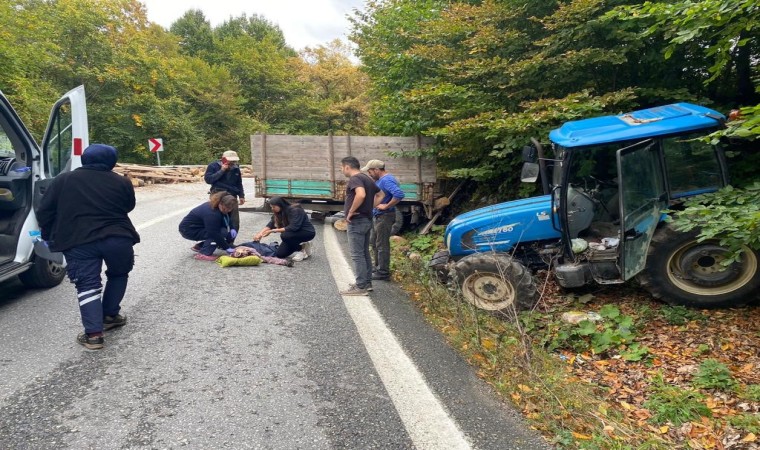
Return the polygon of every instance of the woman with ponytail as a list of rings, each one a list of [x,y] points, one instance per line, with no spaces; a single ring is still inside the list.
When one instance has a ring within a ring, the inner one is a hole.
[[[303,249],[307,256],[310,254],[309,243],[315,236],[315,228],[311,223],[305,211],[299,205],[292,205],[286,200],[280,197],[272,197],[269,201],[273,214],[272,219],[259,233],[254,236],[253,240],[258,241],[272,233],[279,233],[282,241],[277,249],[276,257],[281,258],[286,258],[295,252]],[[302,244],[305,244],[302,249]]]

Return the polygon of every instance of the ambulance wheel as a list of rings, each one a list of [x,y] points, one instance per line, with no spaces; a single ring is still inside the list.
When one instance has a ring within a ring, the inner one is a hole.
[[[739,261],[726,266],[721,264],[726,258],[729,251],[716,240],[706,240],[698,243],[698,231],[686,232],[676,231],[671,225],[667,224],[656,231],[649,248],[646,268],[638,276],[639,283],[655,297],[670,304],[700,308],[734,307],[743,305],[755,298],[760,287],[759,253],[745,247]]]
[[[30,288],[51,288],[60,284],[65,277],[65,268],[60,265],[38,257],[34,255],[32,266],[26,271],[19,275],[20,281],[26,286]]]
[[[458,284],[466,301],[477,307],[488,311],[505,313],[517,310],[525,310],[532,309],[538,301],[539,297],[535,282],[529,269],[506,253],[480,253],[467,256],[456,263],[455,270]]]

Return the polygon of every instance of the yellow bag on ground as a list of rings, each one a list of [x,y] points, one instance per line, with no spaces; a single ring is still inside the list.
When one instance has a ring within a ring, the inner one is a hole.
[[[221,256],[216,260],[217,264],[222,267],[237,266],[254,266],[259,265],[262,261],[260,257],[256,256],[248,256],[240,258],[235,258],[230,256]]]

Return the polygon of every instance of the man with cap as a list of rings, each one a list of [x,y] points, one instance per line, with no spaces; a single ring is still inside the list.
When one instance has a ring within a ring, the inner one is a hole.
[[[208,194],[213,194],[221,191],[225,191],[237,198],[239,206],[245,203],[245,196],[242,181],[242,175],[238,164],[239,158],[236,152],[230,150],[224,152],[221,159],[213,162],[208,165],[203,179],[211,186]],[[233,235],[233,239],[240,229],[239,210],[237,204],[230,214],[231,222],[231,227],[234,231]]]
[[[66,271],[71,282],[75,285],[84,332],[77,335],[77,342],[90,350],[102,350],[104,343],[104,332],[125,325],[127,321],[125,315],[120,314],[120,304],[125,294],[129,275],[134,263],[133,246],[141,240],[127,214],[134,209],[136,200],[133,186],[129,179],[111,171],[117,160],[117,152],[114,147],[101,144],[92,144],[85,149],[81,157],[82,167],[57,175],[42,198],[36,213],[42,236],[52,252],[63,252],[67,262]],[[101,272],[105,261],[107,281],[103,290]]]
[[[388,280],[390,276],[390,238],[396,218],[396,205],[403,199],[405,195],[396,178],[385,170],[385,162],[378,160],[371,160],[361,169],[373,179],[380,190],[375,196],[373,214],[373,232],[370,238],[370,244],[375,265],[375,270],[372,276],[372,280]]]

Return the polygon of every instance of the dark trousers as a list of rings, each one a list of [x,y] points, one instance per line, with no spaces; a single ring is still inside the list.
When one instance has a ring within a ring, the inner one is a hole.
[[[103,331],[103,317],[108,316],[116,316],[120,311],[120,304],[124,296],[127,286],[129,272],[133,269],[134,259],[133,242],[131,238],[121,237],[110,237],[72,248],[63,252],[67,262],[66,272],[69,278],[76,288],[82,322],[86,333],[97,333]],[[105,273],[107,278],[105,289],[102,289],[101,271],[104,261],[107,269]]]
[[[206,255],[212,255],[217,248],[225,249],[233,243],[226,228],[222,228],[219,235],[226,236],[230,241],[219,242],[209,237],[205,229],[198,229],[186,230],[180,229],[180,233],[182,237],[189,240],[200,241],[201,245],[199,253]]]
[[[282,241],[277,249],[275,256],[279,258],[285,258],[295,252],[300,250],[300,243],[311,241],[315,236],[315,232],[299,230],[300,231],[284,231],[280,236]]]
[[[375,265],[375,270],[377,275],[385,277],[390,276],[390,238],[393,226],[396,220],[396,214],[393,212],[375,216],[373,219],[373,228],[370,240],[370,244]]]
[[[372,228],[372,223],[370,219],[365,217],[355,217],[348,223],[347,230],[350,256],[354,264],[354,268],[356,273],[356,286],[363,289],[371,285],[372,265],[371,255],[369,249],[370,235]]]

